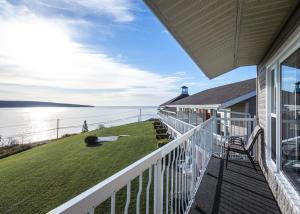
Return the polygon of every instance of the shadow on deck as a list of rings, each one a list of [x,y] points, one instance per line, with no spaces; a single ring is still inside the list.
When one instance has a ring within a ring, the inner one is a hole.
[[[189,213],[191,214],[229,213],[231,214],[236,213],[281,213],[277,204],[259,166],[255,166],[259,169],[258,174],[253,168],[250,162],[246,161],[240,161],[232,160],[228,162],[228,168],[225,167],[225,160],[219,158],[213,157],[210,161],[195,198],[195,201],[191,208]]]

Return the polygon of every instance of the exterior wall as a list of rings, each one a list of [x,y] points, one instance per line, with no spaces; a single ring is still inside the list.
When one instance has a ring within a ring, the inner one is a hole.
[[[288,41],[290,36],[300,25],[300,6],[295,11],[294,15],[290,18],[281,32],[275,41],[272,45],[259,66],[257,70],[257,110],[258,122],[260,126],[264,129],[264,136],[259,140],[258,145],[258,149],[257,158],[265,176],[282,212],[285,213],[300,213],[300,205],[297,194],[291,193],[291,186],[284,177],[281,173],[277,173],[275,167],[270,165],[266,157],[266,144],[264,140],[266,137],[267,128],[266,107],[266,100],[267,98],[266,94],[267,90],[266,83],[266,77],[268,74],[266,70],[266,62],[274,57],[274,56],[282,47],[284,43]]]
[[[253,98],[250,98],[244,101],[231,106],[230,105],[230,109],[231,111],[240,112],[250,113],[252,118],[255,114],[256,116],[256,97],[251,97]],[[246,105],[248,105],[248,109],[246,109]]]
[[[231,111],[240,112],[245,112],[246,108],[245,110],[245,102],[241,102],[243,103],[239,103],[232,106],[230,108]]]

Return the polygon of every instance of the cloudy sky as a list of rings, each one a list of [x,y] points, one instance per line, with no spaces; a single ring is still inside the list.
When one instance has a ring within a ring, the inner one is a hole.
[[[126,0],[42,0],[0,0],[0,100],[27,100],[60,102],[99,105],[157,105],[178,94],[180,86],[188,85],[192,94],[204,89],[224,84],[254,77],[255,73],[255,67],[247,67],[238,69],[212,80],[208,80],[146,6],[142,1]]]

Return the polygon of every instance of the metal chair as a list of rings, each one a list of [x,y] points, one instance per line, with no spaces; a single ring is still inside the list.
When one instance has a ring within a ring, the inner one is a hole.
[[[245,144],[242,138],[235,136],[233,136],[229,137],[227,146],[225,146],[225,150],[227,151],[226,158],[226,169],[227,167],[229,155],[230,152],[235,152],[241,154],[246,154],[249,159],[255,170],[257,171],[256,167],[255,166],[254,161],[250,154],[251,151],[259,136],[259,135],[263,135],[263,130],[258,124],[254,129],[249,138],[246,145]]]

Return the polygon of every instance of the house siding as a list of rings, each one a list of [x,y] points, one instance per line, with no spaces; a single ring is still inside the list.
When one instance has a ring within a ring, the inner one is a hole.
[[[300,7],[295,9],[295,13],[290,18],[281,32],[266,54],[264,58],[257,68],[257,110],[258,122],[261,127],[265,130],[263,138],[259,140],[257,158],[265,176],[282,212],[285,213],[300,213],[299,206],[300,208],[300,202],[296,200],[292,194],[286,190],[289,189],[288,184],[285,179],[283,179],[282,175],[276,174],[266,162],[266,145],[264,139],[266,139],[266,129],[267,125],[266,110],[266,94],[267,90],[266,83],[266,62],[273,57],[276,53],[289,38],[289,37],[300,25]]]

